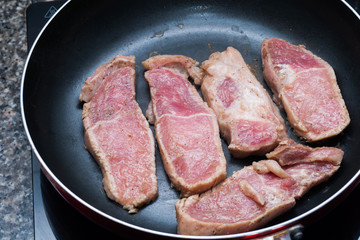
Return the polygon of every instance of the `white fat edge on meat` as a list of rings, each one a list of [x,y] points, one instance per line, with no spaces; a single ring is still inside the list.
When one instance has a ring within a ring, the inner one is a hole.
[[[270,172],[281,178],[287,178],[291,176],[284,171],[277,161],[273,160],[263,160],[265,161],[253,162],[252,165],[253,167],[256,172],[260,174],[264,174]]]
[[[146,110],[146,111],[145,115],[149,123],[149,124],[154,125],[155,123],[155,118],[154,114],[152,101],[150,99],[150,101]]]
[[[231,115],[235,119],[240,118],[238,119],[253,121],[255,121],[272,122],[265,117],[267,117],[267,113],[272,113],[272,109],[267,105],[259,102],[258,105],[254,102],[249,101],[245,100],[243,103],[242,99],[236,99],[226,110],[225,108],[226,115]]]
[[[289,64],[278,64],[274,66],[275,70],[277,68],[279,69],[280,79],[280,84],[281,88],[282,88],[287,85],[291,85],[296,79],[296,75],[297,75],[294,70],[293,70]]]
[[[250,198],[254,201],[261,206],[270,205],[276,205],[284,200],[284,196],[286,196],[289,194],[285,190],[270,186],[265,183],[266,179],[261,176],[270,172],[274,173],[276,177],[283,178],[292,177],[282,169],[280,165],[276,161],[272,160],[264,160],[257,162],[253,162],[252,166],[254,170],[258,173],[259,180],[264,188],[261,192],[257,191],[246,179],[240,180],[239,187],[242,193],[246,196]],[[292,198],[293,202],[296,199]]]
[[[283,202],[284,198],[284,196],[286,196],[288,195],[286,191],[287,190],[279,189],[280,188],[270,186],[265,183],[266,179],[262,177],[261,178],[262,174],[259,174],[261,183],[264,187],[265,185],[264,193],[264,197],[267,205],[277,205],[280,203],[278,202]],[[294,201],[295,201],[295,199],[291,199]]]
[[[258,118],[264,112],[273,112],[272,107],[267,100],[268,99],[267,92],[263,91],[260,85],[260,88],[251,82],[240,80],[240,82],[235,79],[237,78],[232,76],[228,79],[233,79],[238,89],[237,94],[234,96],[234,100],[228,108],[225,108],[225,111],[231,113],[236,113],[240,111],[246,113],[246,115],[251,115]],[[220,80],[218,86],[223,82]]]
[[[256,189],[252,187],[250,183],[246,180],[244,179],[239,182],[239,186],[242,193],[246,196],[250,198],[255,201],[255,202],[261,206],[264,206],[266,202],[266,201],[263,195],[257,191],[256,190]]]
[[[217,80],[218,84],[212,85],[217,88],[222,83],[224,79],[228,78],[233,80],[237,87],[238,91],[234,97],[234,102],[226,109],[230,112],[232,108],[240,109],[244,109],[245,112],[253,112],[254,109],[258,109],[260,105],[267,110],[265,111],[273,111],[265,99],[268,98],[267,93],[263,87],[259,82],[253,82],[258,80],[253,76],[250,70],[246,69],[245,71],[249,71],[243,78],[244,69],[236,65],[232,65],[224,63],[218,62],[209,66],[206,70],[207,73],[211,75],[211,77],[216,79],[220,79],[222,80]],[[263,109],[256,114],[262,115],[258,113],[263,111]],[[242,79],[238,79],[240,75]]]

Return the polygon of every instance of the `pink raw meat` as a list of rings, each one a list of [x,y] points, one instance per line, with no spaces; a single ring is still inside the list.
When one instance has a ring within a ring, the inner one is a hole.
[[[296,46],[278,38],[264,39],[261,47],[264,72],[264,77],[274,94],[275,100],[284,107],[290,123],[294,129],[295,133],[304,138],[310,142],[325,139],[337,135],[344,130],[350,122],[350,118],[336,80],[335,72],[329,64],[306,49],[303,45]]]
[[[302,145],[284,141],[277,147],[282,149],[289,147],[294,154],[285,154],[281,156],[283,162],[288,164],[285,166],[281,166],[274,160],[266,160],[254,162],[252,166],[248,166],[236,172],[230,177],[223,182],[212,189],[200,195],[194,195],[188,198],[179,200],[175,206],[177,215],[178,227],[178,233],[186,235],[219,235],[239,233],[252,230],[261,227],[271,220],[283,213],[295,205],[295,200],[301,197],[312,187],[325,181],[339,169],[343,156],[343,152],[339,149],[333,149],[327,148],[326,154],[323,148],[307,148],[308,152],[318,158],[300,160],[304,154],[296,155],[296,148],[304,149]],[[278,154],[283,152],[276,148],[269,156],[276,158]],[[338,152],[335,157],[331,155],[335,152]],[[315,154],[319,151],[322,154]]]
[[[228,143],[231,154],[235,157],[239,157],[243,158],[249,155],[262,155],[274,149],[281,140],[286,137],[286,129],[282,118],[278,109],[272,101],[267,92],[250,71],[240,53],[232,47],[228,47],[224,52],[217,52],[212,54],[201,66],[205,71],[205,76],[202,82],[201,88],[203,95],[209,106],[213,109],[217,116],[217,118],[222,135]]]
[[[114,60],[98,68],[93,76],[89,78],[91,81],[84,84],[81,96],[88,96],[83,99],[92,99],[83,106],[83,120],[85,131],[85,146],[96,160],[100,166],[103,174],[103,184],[108,197],[119,203],[131,213],[137,213],[137,208],[155,199],[157,195],[157,181],[155,173],[155,149],[153,136],[148,123],[135,99],[135,71],[132,63],[136,61],[134,57],[120,56],[116,56],[117,61],[116,66],[111,64]],[[93,90],[89,92],[93,85]],[[94,79],[97,79],[95,84]]]
[[[172,183],[181,193],[181,197],[185,197],[206,191],[220,182],[226,177],[226,162],[224,154],[222,150],[218,127],[214,113],[203,101],[194,86],[187,80],[188,74],[192,77],[193,72],[198,73],[202,71],[196,67],[196,62],[190,58],[183,56],[178,56],[165,55],[153,57],[143,62],[143,64],[149,71],[145,72],[145,77],[149,84],[151,94],[152,102],[146,114],[152,116],[155,126],[156,136],[165,169]]]

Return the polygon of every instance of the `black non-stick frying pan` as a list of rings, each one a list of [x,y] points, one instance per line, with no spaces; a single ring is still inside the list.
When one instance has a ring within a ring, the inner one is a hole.
[[[78,99],[81,86],[87,77],[91,75],[97,67],[119,54],[136,56],[137,89],[137,100],[144,112],[150,99],[148,86],[143,78],[144,68],[140,65],[142,61],[155,54],[183,54],[201,62],[207,59],[212,52],[225,50],[226,46],[233,46],[239,50],[259,81],[263,82],[260,49],[261,42],[267,37],[279,37],[296,44],[302,44],[332,65],[352,120],[350,126],[340,135],[332,139],[318,143],[312,146],[335,146],[344,150],[345,154],[340,170],[328,181],[310,190],[296,205],[292,210],[272,221],[262,229],[245,233],[210,238],[238,238],[262,235],[298,224],[306,225],[317,214],[347,195],[360,179],[360,49],[360,18],[342,1],[239,0],[159,1],[122,0],[93,1],[68,1],[41,32],[30,53],[23,76],[21,100],[24,125],[33,150],[45,174],[64,198],[77,209],[96,222],[123,235],[144,235],[148,238],[187,238],[176,234],[176,221],[174,205],[179,198],[178,193],[172,188],[163,168],[161,158],[157,149],[156,160],[159,194],[157,199],[134,215],[130,215],[118,204],[107,198],[102,185],[102,174],[96,162],[84,148],[82,117],[82,104]],[[244,160],[231,158],[224,141],[224,150],[228,163],[228,175],[259,158],[251,157]],[[300,141],[289,128],[288,132],[296,141]]]

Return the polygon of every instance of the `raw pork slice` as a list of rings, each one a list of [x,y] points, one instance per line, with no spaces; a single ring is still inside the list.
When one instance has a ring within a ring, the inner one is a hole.
[[[135,57],[133,56],[127,56],[119,55],[112,59],[111,61],[104,64],[97,68],[94,74],[86,80],[82,86],[81,91],[79,98],[79,100],[85,102],[89,102],[94,95],[104,79],[113,71],[117,69],[119,69],[123,67],[129,67],[134,68],[135,66]]]
[[[231,234],[249,231],[262,226],[268,222],[286,211],[295,205],[295,200],[301,197],[312,187],[320,183],[325,181],[337,171],[341,162],[343,155],[341,154],[336,155],[336,161],[326,161],[332,157],[323,153],[323,149],[316,148],[311,150],[313,152],[321,151],[319,158],[302,162],[298,160],[294,161],[285,158],[298,158],[295,154],[283,155],[283,160],[290,164],[282,167],[274,160],[265,160],[253,163],[253,165],[245,167],[241,170],[236,172],[229,178],[211,190],[206,192],[201,195],[194,195],[188,198],[179,200],[175,205],[178,224],[178,233],[186,235],[216,235]],[[285,143],[278,147],[284,148]],[[327,154],[334,154],[331,150]],[[289,147],[296,147],[293,144]],[[337,151],[342,152],[339,148]]]
[[[264,75],[266,81],[272,90],[276,101],[282,104],[287,114],[290,123],[294,129],[295,133],[310,142],[325,139],[337,135],[344,130],[350,122],[350,118],[340,91],[336,81],[336,77],[333,69],[329,64],[306,49],[303,45],[296,46],[286,42],[285,40],[272,38],[264,40],[261,47]]]
[[[286,129],[282,118],[278,109],[265,89],[250,71],[240,53],[232,47],[228,47],[224,52],[217,52],[212,54],[207,61],[203,62],[201,67],[205,70],[206,74],[203,80],[201,88],[203,95],[209,106],[213,109],[216,114],[219,125],[222,135],[228,143],[228,147],[234,157],[245,157],[249,155],[263,155],[275,148],[282,139],[286,137]]]
[[[187,79],[189,73],[192,78],[194,72],[201,74],[201,70],[196,66],[197,64],[193,59],[183,56],[155,56],[143,62],[144,67],[150,71],[145,72],[145,77],[150,87],[152,103],[148,109],[147,115],[152,117],[155,124],[156,136],[165,169],[172,183],[181,193],[181,197],[187,197],[193,194],[204,192],[225,179],[226,175],[226,160],[222,150],[218,127],[215,115],[202,99],[193,85]]]
[[[340,165],[344,152],[338,148],[330,147],[321,147],[313,148],[297,143],[290,139],[286,139],[281,142],[275,150],[265,155],[267,158],[272,159],[278,161],[281,166],[293,165],[299,163],[318,161],[324,161],[333,163],[333,165]]]
[[[92,80],[97,78],[96,83],[91,81],[94,87],[89,98],[89,91],[91,84],[85,82],[86,87],[82,87],[82,96],[88,96],[84,99],[92,99],[83,105],[83,122],[85,130],[85,146],[97,161],[101,168],[103,175],[103,184],[108,197],[119,203],[131,213],[136,213],[138,207],[155,199],[157,195],[157,181],[155,173],[155,149],[153,136],[148,123],[135,99],[135,71],[132,63],[136,61],[134,57],[120,56],[114,58],[119,60],[115,66],[109,63],[104,65],[97,69],[94,76],[87,78]]]

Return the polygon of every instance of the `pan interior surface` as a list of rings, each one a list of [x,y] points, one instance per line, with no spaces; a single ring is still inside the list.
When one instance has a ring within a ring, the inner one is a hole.
[[[342,2],[328,1],[267,1],[263,0],[241,1],[111,1],[72,1],[52,20],[37,42],[29,60],[25,75],[23,92],[24,112],[28,131],[42,161],[67,188],[90,205],[108,215],[128,223],[148,229],[168,233],[176,233],[176,219],[174,205],[179,198],[178,193],[172,188],[164,170],[158,149],[156,149],[156,161],[159,195],[153,203],[144,207],[135,215],[131,215],[118,204],[107,198],[102,185],[102,174],[96,162],[84,148],[82,117],[82,104],[78,99],[81,87],[86,78],[92,75],[97,67],[119,54],[136,56],[136,98],[144,113],[150,100],[149,88],[144,78],[144,69],[140,63],[151,56],[159,54],[183,54],[201,62],[207,59],[211,53],[224,50],[228,46],[232,46],[239,50],[257,78],[266,87],[262,74],[260,47],[264,38],[276,37],[285,39],[291,43],[302,44],[332,65],[352,120],[350,125],[340,136],[312,145],[316,146],[336,146],[342,149],[345,153],[341,168],[329,181],[310,190],[297,204],[293,209],[268,224],[268,226],[287,221],[311,210],[335,194],[359,171],[360,163],[357,158],[360,154],[359,104],[360,54],[360,22]],[[228,163],[228,176],[245,166],[265,157],[251,157],[244,160],[232,158],[223,140],[223,147]],[[293,135],[292,130],[288,128],[289,135],[297,141],[301,141]]]

